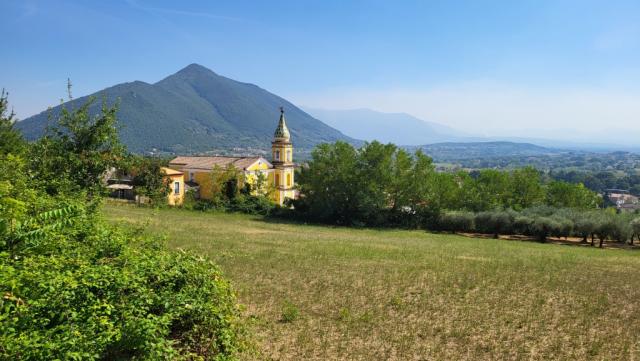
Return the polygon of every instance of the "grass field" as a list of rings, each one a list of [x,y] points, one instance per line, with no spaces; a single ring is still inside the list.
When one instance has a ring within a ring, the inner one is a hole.
[[[170,209],[158,211],[121,205],[105,205],[106,218],[119,223],[147,224],[147,232],[166,235],[170,246],[194,250],[215,260],[234,284],[257,343],[258,355],[246,354],[246,358],[284,360],[340,360],[563,359],[640,359],[640,253],[627,250],[608,250],[504,240],[480,239],[403,230],[365,230],[265,222],[261,218],[242,215],[201,213]]]

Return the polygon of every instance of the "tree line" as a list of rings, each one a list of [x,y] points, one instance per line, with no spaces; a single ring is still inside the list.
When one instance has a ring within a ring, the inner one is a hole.
[[[628,190],[631,194],[640,195],[640,175],[636,174],[625,174],[621,176],[612,171],[589,172],[572,170],[568,171],[560,170],[562,171],[552,171],[548,174],[554,179],[560,180],[573,183],[581,183],[590,189],[600,193],[604,192],[608,189],[617,189]]]
[[[581,184],[576,184],[560,181],[545,181],[538,171],[530,167],[507,171],[489,169],[471,172],[436,172],[432,159],[419,150],[412,154],[392,144],[383,144],[374,141],[357,148],[347,143],[321,144],[314,150],[308,163],[300,169],[297,180],[301,198],[293,202],[296,216],[317,221],[349,225],[386,226],[419,226],[434,228],[441,213],[448,211],[480,212],[498,210],[520,211],[533,207],[543,205],[559,208],[568,208],[585,210],[597,208],[602,202],[601,197]]]
[[[617,214],[613,209],[585,210],[566,208],[558,208],[547,206],[537,206],[518,212],[510,209],[504,210],[485,211],[476,213],[465,211],[447,211],[442,213],[434,226],[435,230],[454,232],[490,234],[497,238],[501,235],[522,235],[534,237],[543,243],[550,237],[562,238],[573,237],[580,238],[581,242],[593,246],[597,240],[600,248],[606,240],[611,240],[633,244],[634,240],[640,241],[640,217],[636,214],[627,213]]]
[[[367,143],[358,149],[345,142],[319,145],[312,153],[310,161],[301,168],[297,177],[300,198],[291,202],[292,208],[281,213],[287,216],[307,221],[348,225],[382,227],[392,226],[423,228],[438,231],[484,233],[497,237],[502,234],[521,234],[545,241],[550,237],[579,237],[582,242],[602,246],[605,240],[634,243],[634,239],[640,240],[640,216],[630,213],[617,214],[614,208],[605,208],[602,197],[582,184],[550,179],[532,167],[526,167],[509,171],[488,169],[475,171],[437,172],[431,159],[419,150],[412,154],[392,144]]]

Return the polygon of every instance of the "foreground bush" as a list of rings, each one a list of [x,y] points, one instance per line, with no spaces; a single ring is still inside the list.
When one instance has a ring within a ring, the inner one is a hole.
[[[193,359],[217,360],[230,359],[242,349],[242,329],[239,323],[239,313],[234,294],[216,266],[206,260],[186,253],[170,251],[157,242],[103,225],[95,214],[85,209],[86,200],[82,197],[52,196],[41,189],[32,187],[27,176],[28,172],[21,158],[9,155],[0,159],[0,360],[59,360],[126,359],[158,360]]]
[[[77,228],[73,231],[55,232],[35,248],[21,250],[12,256],[6,249],[0,253],[0,281],[3,297],[0,301],[0,359],[29,359],[33,360],[56,359],[181,359],[197,355],[207,359],[229,359],[241,349],[241,330],[235,296],[216,266],[204,259],[182,252],[170,252],[157,242],[138,239],[102,226],[85,229]]]

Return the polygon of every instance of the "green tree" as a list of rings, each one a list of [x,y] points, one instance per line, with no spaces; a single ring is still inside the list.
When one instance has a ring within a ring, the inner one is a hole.
[[[513,225],[513,231],[515,234],[528,235],[532,235],[532,226],[534,222],[533,218],[528,216],[519,214],[514,218]]]
[[[615,236],[616,230],[617,225],[613,217],[606,217],[606,219],[602,219],[598,224],[595,233],[599,240],[599,248],[602,248],[604,241]]]
[[[454,212],[449,212],[443,213],[440,217],[438,222],[440,230],[452,232],[471,232],[475,230],[474,223],[474,214],[470,212],[452,211]]]
[[[554,235],[559,233],[561,226],[557,220],[553,217],[540,216],[535,218],[531,226],[531,232],[537,237],[540,242],[545,242],[550,235]]]
[[[590,209],[595,209],[601,202],[601,198],[594,192],[588,189],[581,183],[577,184],[573,184],[561,181],[553,181],[546,186],[546,203],[551,206],[561,208],[565,207],[569,208]]]
[[[333,144],[321,144],[312,151],[312,158],[299,174],[298,181],[301,197],[298,201],[294,202],[296,211],[311,219],[348,225],[363,224],[380,226],[393,224],[417,226],[423,216],[439,206],[442,189],[433,187],[433,180],[437,179],[431,159],[421,152],[412,155],[392,144],[382,144],[378,142],[367,143],[358,150],[343,141]]]
[[[25,142],[21,134],[14,126],[16,120],[14,111],[9,112],[8,107],[8,93],[3,89],[0,94],[0,156],[5,155],[10,153],[17,154],[21,153],[25,147]]]
[[[393,184],[402,184],[406,179],[394,179],[394,172],[400,174],[406,171],[407,164],[398,167],[394,159],[398,148],[391,144],[385,144],[376,141],[366,144],[358,150],[354,172],[355,183],[349,186],[354,187],[357,193],[353,216],[356,223],[371,224],[369,225],[381,224],[385,222],[387,210],[393,212],[397,211],[401,205],[394,198],[399,195]]]
[[[495,209],[508,207],[509,177],[507,172],[489,169],[485,169],[480,171],[477,177],[473,183],[473,191],[476,195],[476,203],[472,206],[474,210],[478,211]]]
[[[499,238],[499,234],[507,234],[512,232],[515,215],[512,211],[485,211],[477,214],[476,213],[475,224],[476,229],[481,232],[487,234],[493,234],[495,239]]]
[[[258,171],[253,185],[248,182],[245,183],[245,194],[254,194],[257,196],[265,197],[267,198],[271,196],[275,190],[273,185],[268,181],[268,177],[266,172]]]
[[[585,244],[588,240],[588,236],[593,238],[598,225],[597,219],[597,215],[590,213],[586,213],[582,212],[581,215],[574,220],[574,230],[577,235],[581,237],[581,242]]]
[[[421,181],[426,189],[426,204],[432,209],[434,214],[444,210],[454,210],[462,208],[461,203],[462,198],[461,193],[462,189],[459,184],[460,181],[459,174],[443,173],[435,172],[435,170],[431,170],[426,176],[421,179]]]
[[[211,201],[218,206],[227,207],[229,203],[238,197],[240,193],[240,187],[242,180],[242,176],[236,167],[230,164],[223,168],[217,165],[212,170],[210,173],[210,182],[209,186],[212,197]]]
[[[510,178],[510,187],[508,207],[517,210],[525,209],[544,202],[545,193],[541,183],[540,174],[534,167],[526,167],[512,171]]]
[[[358,194],[355,171],[357,158],[357,150],[348,143],[339,141],[334,144],[320,144],[312,152],[310,161],[300,171],[298,178],[298,184],[302,197],[295,202],[295,208],[299,211],[305,213],[307,217],[315,220],[343,224],[351,224],[355,213]]]
[[[104,177],[107,170],[118,167],[124,156],[125,150],[119,141],[117,129],[117,106],[108,106],[104,99],[99,114],[91,115],[89,111],[91,105],[95,102],[95,98],[91,98],[86,102],[75,109],[72,101],[69,109],[65,105],[57,116],[50,114],[53,124],[48,128],[46,134],[30,150],[31,168],[38,177],[38,181],[47,184],[47,189],[50,194],[65,192],[84,192],[88,201],[98,200],[100,195],[104,193]]]
[[[134,157],[129,171],[134,175],[133,180],[136,192],[139,196],[143,196],[148,198],[152,205],[158,206],[166,204],[168,195],[170,191],[170,185],[167,181],[164,173],[162,169],[164,165],[163,160],[157,158],[141,157]]]

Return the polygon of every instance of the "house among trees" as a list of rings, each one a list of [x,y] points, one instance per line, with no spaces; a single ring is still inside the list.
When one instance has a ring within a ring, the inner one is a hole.
[[[112,198],[138,202],[145,203],[149,201],[148,196],[138,194],[136,191],[136,171],[131,173],[113,168],[106,173],[106,187],[109,197]],[[171,191],[166,195],[168,205],[179,205],[183,203],[185,193],[184,176],[182,172],[165,167],[160,167],[159,169],[161,176],[161,183],[167,185]]]
[[[109,193],[109,197],[119,199],[132,200],[136,200],[136,195],[134,189],[133,180],[133,176],[127,173],[122,171],[115,168],[111,168],[111,169],[107,171],[105,176],[106,182],[106,188]]]
[[[184,173],[167,167],[161,167],[163,177],[169,185],[170,189],[167,195],[167,200],[169,205],[181,205],[184,200],[185,191],[184,178]]]
[[[615,205],[618,211],[628,211],[632,212],[640,209],[640,202],[639,198],[635,196],[630,194],[629,190],[613,189],[608,189],[604,191],[607,198],[611,203]]]
[[[290,133],[286,125],[284,110],[280,107],[280,117],[272,143],[272,162],[260,156],[246,157],[209,156],[179,156],[170,161],[169,168],[175,172],[171,192],[177,196],[174,200],[175,204],[182,204],[185,187],[193,190],[198,198],[207,199],[212,199],[214,190],[212,172],[216,170],[224,170],[232,167],[241,176],[239,180],[242,185],[248,185],[254,193],[261,189],[272,189],[271,196],[275,203],[282,205],[286,199],[293,199],[296,195],[294,188],[294,178],[293,147],[290,137]],[[177,194],[178,183],[184,185]],[[184,177],[180,183],[178,172]]]

